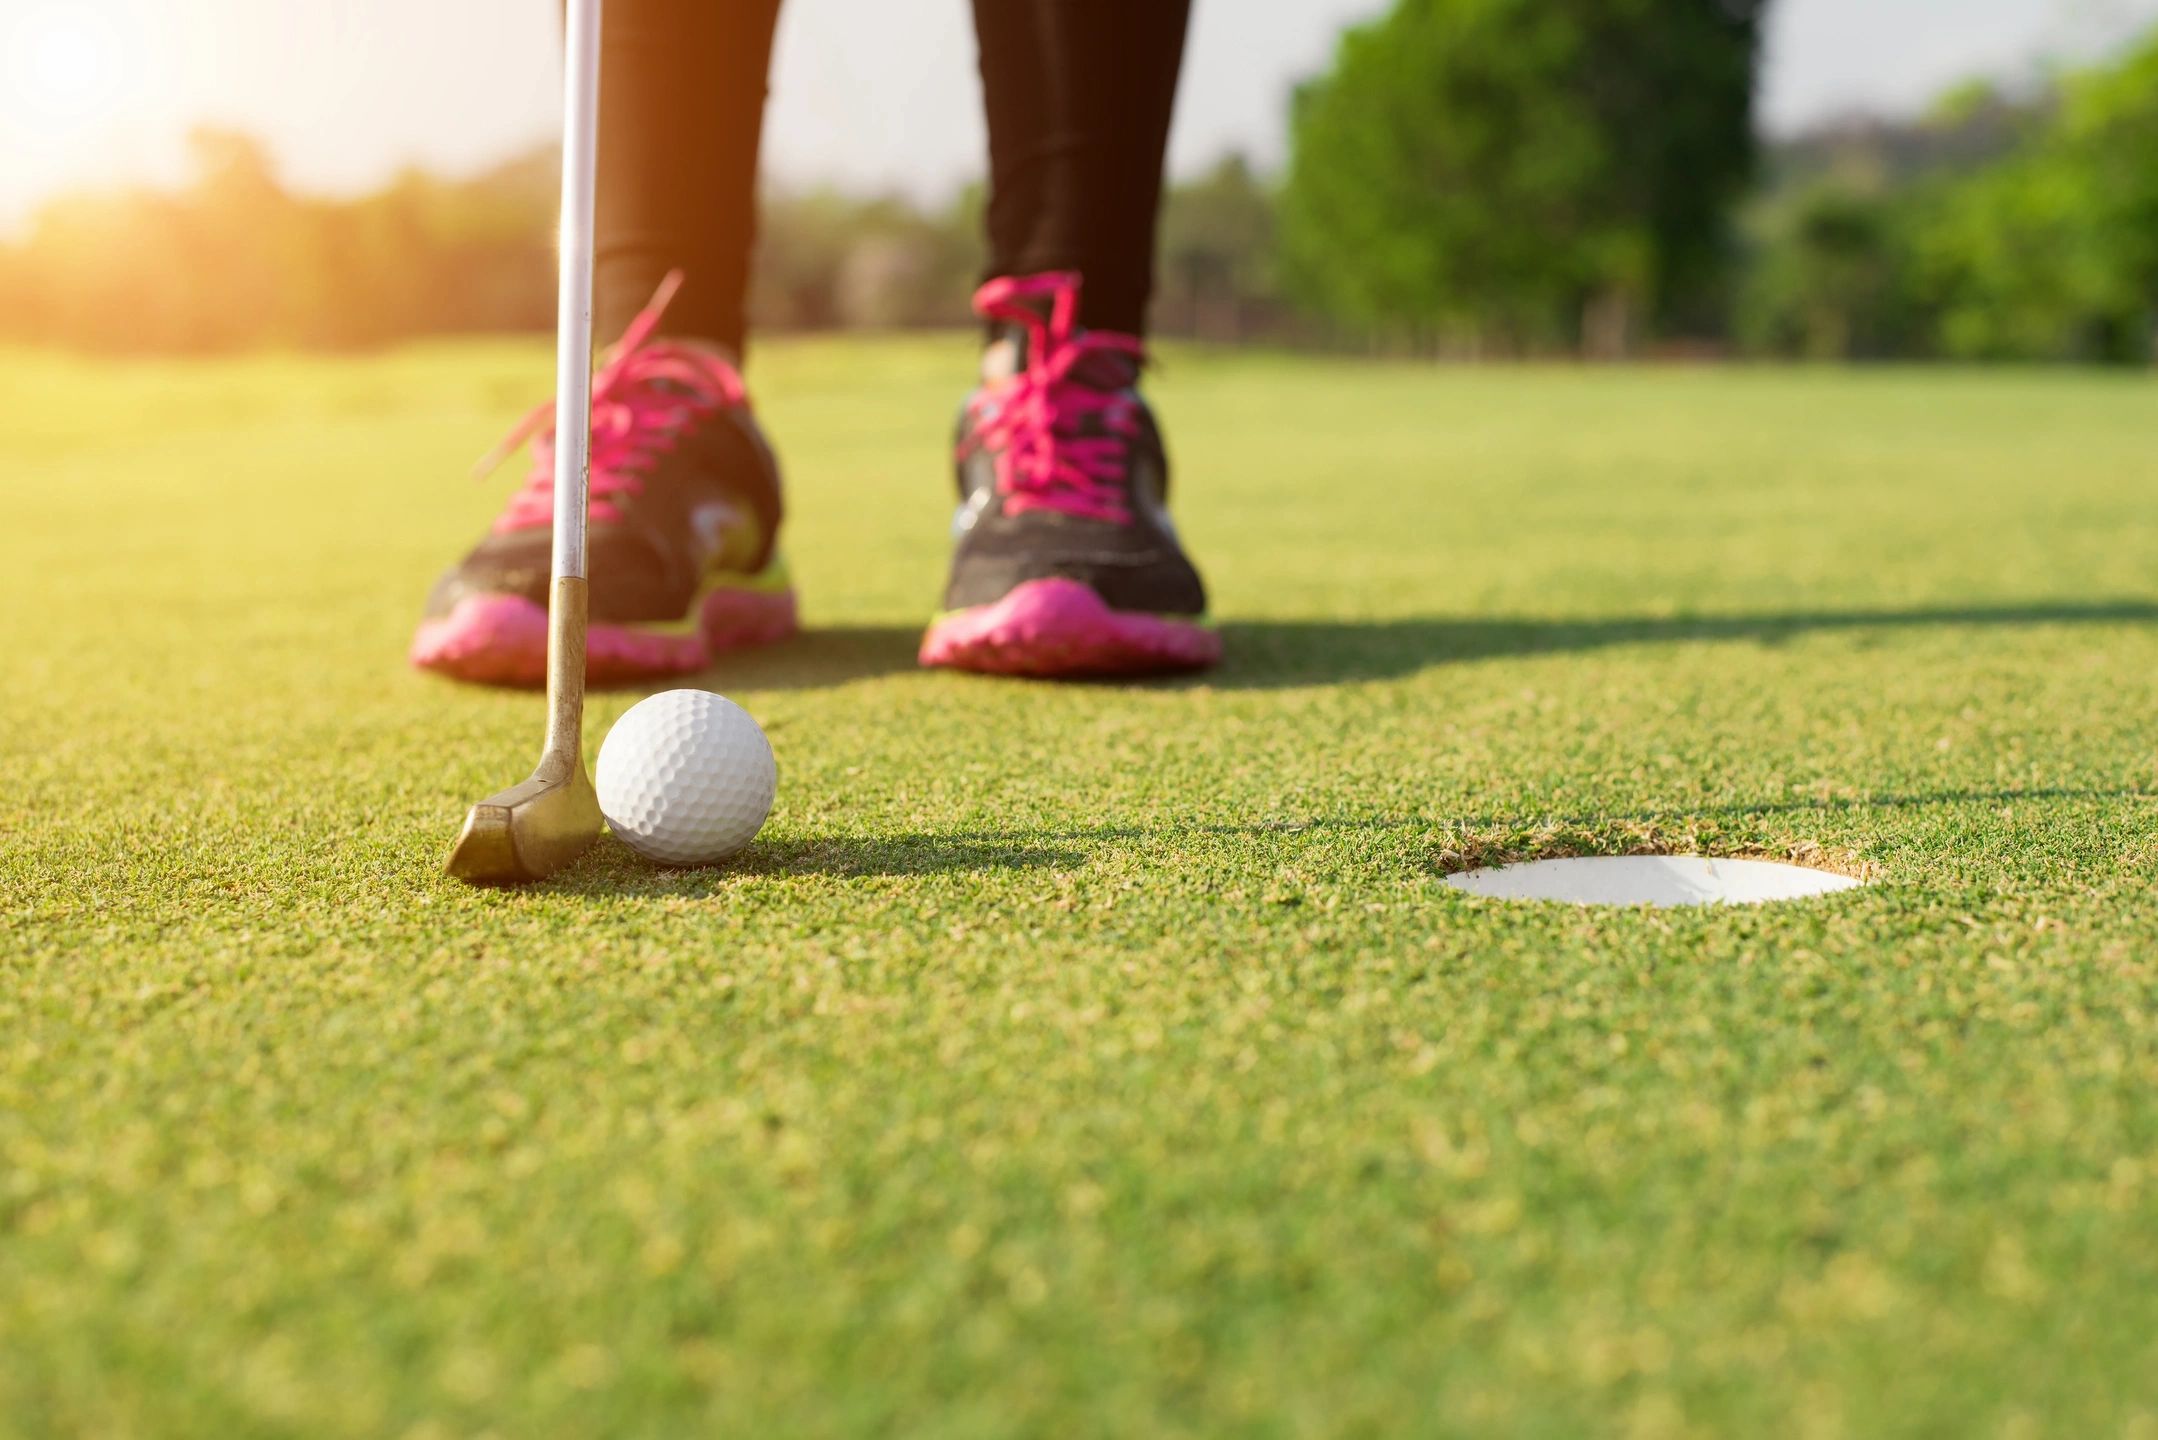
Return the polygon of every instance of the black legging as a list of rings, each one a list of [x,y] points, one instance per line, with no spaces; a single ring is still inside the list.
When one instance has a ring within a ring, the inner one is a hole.
[[[973,0],[990,140],[989,275],[1072,269],[1084,275],[1083,320],[1092,327],[1140,333],[1149,294],[1164,152],[1188,20],[1189,0]],[[608,0],[604,13],[595,325],[602,338],[619,334],[671,267],[685,268],[690,279],[667,316],[666,330],[742,348],[757,168],[769,59],[780,0]]]

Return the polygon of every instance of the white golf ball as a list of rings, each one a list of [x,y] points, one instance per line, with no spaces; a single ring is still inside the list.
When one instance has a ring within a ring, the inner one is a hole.
[[[643,856],[669,865],[703,865],[722,860],[745,847],[764,823],[776,795],[777,766],[765,734],[748,713],[725,697],[699,690],[679,689],[650,696],[630,708],[612,727],[601,746],[594,779],[600,807],[615,835]]]

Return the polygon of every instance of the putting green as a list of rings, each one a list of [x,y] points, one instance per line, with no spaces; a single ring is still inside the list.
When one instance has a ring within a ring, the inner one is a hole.
[[[501,499],[463,470],[547,384],[545,342],[445,345],[369,358],[114,365],[0,354],[0,590],[12,626],[0,720],[0,1434],[41,1435],[739,1435],[2145,1434],[2158,1424],[2158,408],[2149,376],[1999,372],[1443,369],[1171,352],[1155,386],[1179,467],[1178,514],[1214,585],[1230,663],[1205,683],[1083,689],[916,673],[909,657],[941,582],[947,426],[971,359],[955,338],[766,345],[751,373],[791,473],[791,550],[813,634],[702,677],[760,717],[780,758],[779,808],[749,856],[719,872],[655,872],[611,840],[545,888],[480,894],[438,874],[463,807],[530,769],[540,703],[414,676],[400,658],[423,588]],[[1865,888],[1792,905],[1643,912],[1504,905],[1455,892],[1442,875],[1499,859],[1654,849],[1796,857],[1869,872]],[[633,696],[593,702],[593,743]]]

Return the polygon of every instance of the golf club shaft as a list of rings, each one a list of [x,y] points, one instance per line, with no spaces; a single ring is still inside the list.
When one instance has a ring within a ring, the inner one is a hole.
[[[557,394],[548,682],[550,700],[549,753],[580,747],[584,672],[592,353],[592,289],[602,0],[569,0],[567,10],[559,254]]]

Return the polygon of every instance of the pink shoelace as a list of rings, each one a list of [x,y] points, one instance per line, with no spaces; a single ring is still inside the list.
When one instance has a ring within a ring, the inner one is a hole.
[[[1041,508],[1093,520],[1127,525],[1132,519],[1122,484],[1131,439],[1139,432],[1136,407],[1125,388],[1104,389],[1073,379],[1073,372],[1095,356],[1110,355],[1143,362],[1144,345],[1133,335],[1101,331],[1074,331],[1082,277],[1074,271],[992,279],[977,292],[973,306],[983,317],[1023,326],[1027,337],[1025,368],[1010,378],[987,385],[972,404],[972,435],[963,453],[985,447],[996,451],[997,487],[1009,515]],[[1046,319],[1037,302],[1051,301]]]
[[[688,346],[651,340],[684,276],[678,269],[670,273],[607,356],[593,379],[589,517],[595,521],[618,519],[620,512],[609,497],[637,495],[654,463],[676,448],[685,429],[698,419],[722,409],[746,403],[746,388],[737,371],[719,356]],[[534,467],[493,526],[497,533],[547,525],[552,522],[555,404],[551,399],[529,413],[478,467],[479,475],[489,473],[528,439],[531,443]]]

